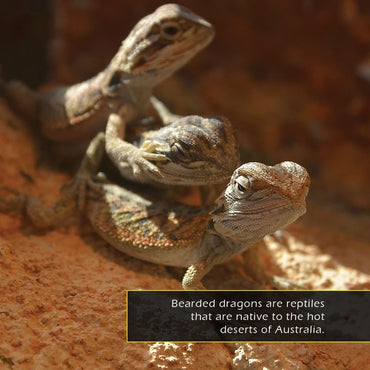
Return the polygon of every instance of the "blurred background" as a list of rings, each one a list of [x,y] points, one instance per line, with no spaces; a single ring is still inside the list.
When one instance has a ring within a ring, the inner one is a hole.
[[[238,129],[243,162],[256,160],[271,164],[285,160],[295,161],[305,166],[311,175],[313,193],[342,203],[356,213],[370,208],[370,152],[370,2],[366,0],[282,0],[278,2],[270,0],[234,0],[209,2],[192,0],[178,1],[205,18],[215,26],[216,37],[212,44],[175,75],[160,85],[155,93],[177,114],[226,115]],[[2,0],[0,4],[0,60],[2,77],[6,79],[19,79],[34,87],[59,84],[70,84],[89,78],[104,68],[119,48],[121,42],[140,18],[150,13],[165,1],[91,0]]]

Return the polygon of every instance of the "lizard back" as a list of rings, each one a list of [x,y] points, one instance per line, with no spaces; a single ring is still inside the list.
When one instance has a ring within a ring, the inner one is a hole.
[[[100,185],[95,189],[90,191],[86,209],[87,216],[95,230],[109,243],[119,250],[133,257],[155,263],[173,266],[186,267],[193,263],[198,245],[202,241],[202,237],[206,230],[210,220],[209,209],[190,206],[172,202],[158,201],[152,202],[149,198],[145,198],[113,184]]]

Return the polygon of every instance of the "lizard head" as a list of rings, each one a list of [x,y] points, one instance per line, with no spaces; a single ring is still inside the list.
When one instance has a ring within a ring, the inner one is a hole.
[[[129,83],[140,84],[142,80],[148,85],[148,81],[152,80],[153,85],[165,79],[184,65],[199,51],[209,44],[214,36],[214,30],[212,25],[202,18],[184,7],[176,4],[166,4],[161,6],[151,14],[145,17],[138,22],[129,35],[123,42],[121,49],[111,63],[117,71],[122,72],[122,78]]]
[[[307,171],[301,166],[293,162],[283,162],[274,166],[268,166],[254,161],[241,166],[235,170],[225,191],[216,202],[216,207],[212,212],[215,230],[224,236],[252,243],[261,239],[266,235],[275,231],[293,222],[306,212],[305,200],[309,190],[310,180]]]
[[[199,185],[215,183],[225,183],[229,180],[232,173],[239,163],[239,156],[238,145],[235,131],[230,121],[224,117],[220,117],[204,118],[200,116],[193,115],[184,117],[167,126],[155,131],[150,131],[143,134],[143,141],[141,148],[147,148],[151,147],[156,154],[162,154],[167,160],[155,162],[163,177],[155,180],[165,183],[175,185]]]

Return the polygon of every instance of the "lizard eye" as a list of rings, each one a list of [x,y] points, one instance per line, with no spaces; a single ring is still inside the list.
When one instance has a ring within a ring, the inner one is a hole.
[[[236,192],[240,195],[244,195],[251,189],[251,185],[249,179],[243,176],[241,176],[235,179],[234,188]]]
[[[246,188],[242,186],[242,185],[238,183],[237,186],[239,192],[244,193],[246,190]]]
[[[181,146],[179,143],[176,143],[171,146],[171,155],[173,158],[174,159],[181,162],[187,162],[189,161],[187,153]]]
[[[180,29],[178,25],[176,23],[172,22],[167,22],[161,25],[161,33],[162,37],[168,40],[173,40],[177,39],[180,34]]]

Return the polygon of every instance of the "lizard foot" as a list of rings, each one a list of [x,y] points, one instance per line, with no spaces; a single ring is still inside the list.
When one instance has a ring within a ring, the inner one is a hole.
[[[141,178],[142,174],[149,174],[152,176],[159,178],[163,177],[163,176],[159,168],[152,162],[159,161],[163,161],[168,159],[164,155],[151,152],[149,151],[153,148],[149,148],[147,145],[146,148],[133,148],[133,149],[128,158],[128,163],[131,167],[135,176],[139,179]]]
[[[10,193],[15,196],[11,197],[5,196],[0,196],[0,212],[8,214],[9,213],[21,213],[24,208],[26,201],[27,196],[24,194],[19,193],[18,191],[10,187],[6,186],[1,186],[0,189]]]

